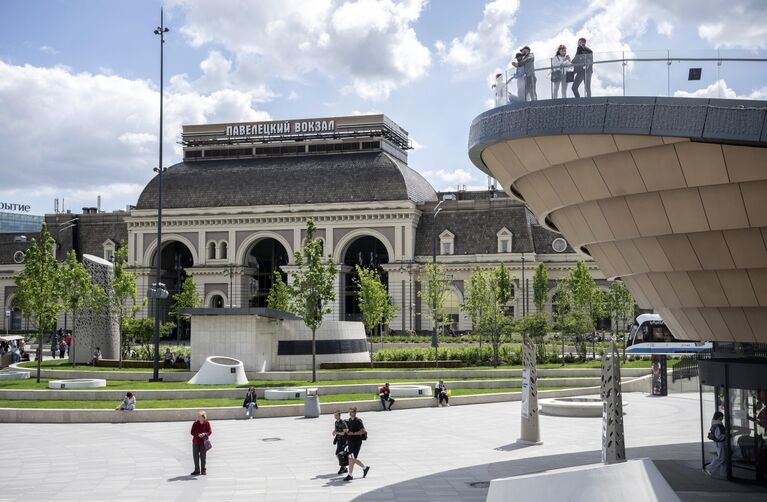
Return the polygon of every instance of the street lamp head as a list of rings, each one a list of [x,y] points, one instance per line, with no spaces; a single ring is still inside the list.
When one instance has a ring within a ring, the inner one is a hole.
[[[161,27],[157,27],[154,31],[154,34],[159,35],[163,33],[165,33],[169,31],[169,28],[165,27],[166,28]]]

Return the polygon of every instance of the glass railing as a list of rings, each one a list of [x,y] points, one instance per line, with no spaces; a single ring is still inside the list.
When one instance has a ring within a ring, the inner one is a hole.
[[[604,52],[594,53],[585,58],[572,55],[558,59],[536,54],[534,73],[526,76],[522,69],[512,67],[497,76],[493,88],[495,107],[513,102],[549,99],[574,99],[580,97],[629,96],[665,96],[767,100],[767,52],[763,51],[661,51]]]

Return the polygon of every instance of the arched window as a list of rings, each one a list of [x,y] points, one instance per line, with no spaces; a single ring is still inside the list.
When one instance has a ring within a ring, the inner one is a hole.
[[[216,243],[212,241],[208,243],[207,248],[207,259],[216,259]]]
[[[497,234],[497,253],[512,253],[512,242],[513,234],[504,226]]]
[[[227,259],[228,257],[228,245],[226,241],[221,241],[219,244],[219,249],[218,247],[219,254],[218,258],[223,259]]]
[[[453,255],[455,252],[454,244],[455,236],[451,231],[445,230],[439,235],[440,245],[440,255]]]

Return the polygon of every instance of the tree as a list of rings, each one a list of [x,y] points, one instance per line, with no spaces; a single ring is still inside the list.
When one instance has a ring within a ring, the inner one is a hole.
[[[274,271],[274,281],[272,286],[269,291],[267,299],[267,307],[271,309],[282,311],[289,311],[290,297],[290,293],[289,289],[282,279],[282,275],[277,271]]]
[[[445,266],[437,264],[426,264],[423,269],[419,277],[422,286],[418,294],[425,304],[426,310],[434,331],[435,340],[433,340],[435,351],[435,362],[438,358],[437,353],[439,342],[439,334],[450,322],[448,317],[445,313],[445,297],[447,290],[448,283]]]
[[[518,320],[516,324],[516,328],[523,336],[523,338],[527,338],[534,343],[537,349],[537,359],[543,361],[546,355],[545,338],[549,331],[551,326],[547,315],[543,312],[536,312],[527,315]]]
[[[473,330],[481,336],[486,335],[491,342],[493,353],[493,363],[496,367],[499,363],[499,350],[503,337],[509,333],[513,326],[513,320],[506,314],[506,304],[510,296],[510,289],[511,279],[506,268],[502,265],[493,270],[482,270],[478,268],[472,273],[471,283],[466,293],[462,309],[472,318]]]
[[[73,327],[76,326],[76,312],[89,304],[98,305],[103,305],[103,301],[106,297],[105,293],[101,287],[95,284],[82,263],[78,262],[74,251],[70,250],[66,258],[60,265],[61,276],[60,280],[64,310],[72,311]],[[72,363],[74,367],[77,337],[77,333],[73,332],[70,349]]]
[[[62,294],[61,268],[55,257],[55,243],[44,223],[39,237],[32,240],[24,255],[24,269],[14,279],[17,289],[16,297],[17,303],[33,321],[38,330],[37,382],[40,383],[40,377],[43,342],[43,332],[53,329],[64,306],[60,301]]]
[[[172,296],[173,304],[169,314],[176,318],[176,323],[177,341],[180,337],[181,325],[181,320],[188,321],[191,317],[190,315],[181,313],[181,310],[198,308],[203,304],[201,299],[191,273],[188,271],[186,277],[182,284],[181,290]]]
[[[584,261],[578,261],[575,266],[571,271],[568,280],[570,290],[572,294],[572,300],[574,309],[578,311],[585,312],[591,320],[592,327],[591,328],[592,348],[593,356],[595,356],[594,346],[598,321],[604,314],[604,304],[603,297],[586,265]],[[582,354],[585,359],[585,349]]]
[[[389,322],[396,314],[396,308],[391,304],[388,292],[381,281],[379,273],[376,269],[363,268],[356,264],[356,276],[353,280],[357,288],[357,298],[359,307],[362,314],[363,321],[368,337],[372,336],[373,332],[376,327]]]
[[[534,306],[535,304],[537,312],[543,312],[545,304],[547,300],[548,288],[548,276],[546,268],[543,263],[539,263],[534,275],[533,280]]]
[[[633,314],[635,301],[625,284],[621,280],[616,280],[611,282],[609,290],[606,295],[606,308],[615,320],[615,337],[618,338],[618,319],[625,327],[626,319]],[[625,359],[625,337],[623,337],[623,355]]]
[[[127,349],[125,345],[126,340],[122,335],[124,324],[126,319],[135,317],[136,312],[144,305],[137,303],[136,279],[134,274],[126,270],[128,255],[128,248],[122,243],[116,250],[114,256],[114,263],[113,276],[109,285],[108,298],[110,308],[113,314],[117,315],[119,338],[119,367],[122,368],[123,354]]]
[[[316,330],[321,326],[324,315],[333,312],[328,304],[336,300],[335,286],[339,269],[330,254],[325,261],[322,256],[323,248],[322,240],[314,237],[316,228],[311,218],[307,219],[306,238],[303,250],[294,252],[295,270],[290,290],[292,298],[291,311],[303,318],[305,325],[312,331],[312,382],[316,382]]]

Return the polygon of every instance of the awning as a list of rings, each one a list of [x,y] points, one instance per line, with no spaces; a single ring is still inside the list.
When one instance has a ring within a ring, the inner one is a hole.
[[[7,336],[0,336],[0,340],[8,342],[16,340],[21,340],[25,339],[25,337],[20,335],[9,335]]]

